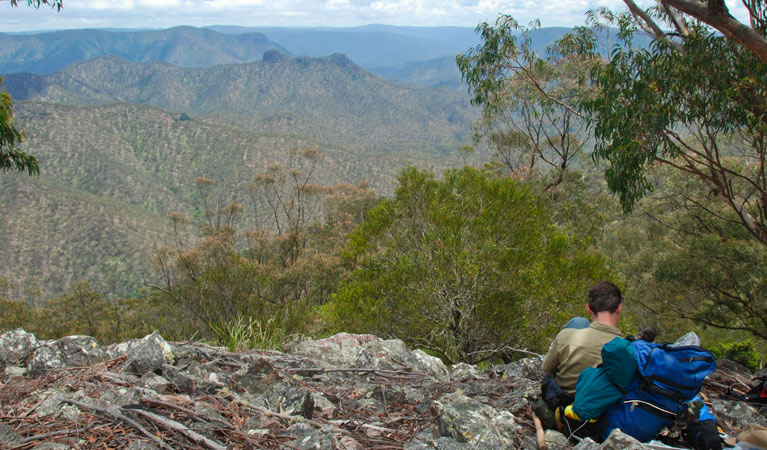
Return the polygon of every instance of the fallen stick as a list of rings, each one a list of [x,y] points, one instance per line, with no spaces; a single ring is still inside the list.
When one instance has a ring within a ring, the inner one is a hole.
[[[88,431],[97,427],[95,425],[91,425],[81,429],[68,429],[62,430],[25,437],[19,440],[16,445],[10,448],[10,450],[23,447],[29,443],[38,440],[61,436],[76,435],[82,432]]]
[[[173,403],[160,400],[154,398],[146,397],[141,399],[143,402],[150,403],[156,405],[163,406],[181,411],[191,416],[197,420],[203,422],[212,422],[221,425],[221,426],[230,429],[235,427],[229,422],[213,417],[204,417],[187,408],[177,405]]]
[[[547,445],[545,441],[545,432],[542,425],[541,420],[533,412],[533,420],[535,425],[536,433],[538,448],[540,450],[547,450]]]
[[[216,441],[210,439],[190,429],[182,423],[175,421],[161,415],[157,414],[141,409],[136,408],[130,410],[136,414],[143,416],[152,420],[166,428],[180,433],[197,444],[203,444],[208,448],[214,450],[227,450],[226,446]]]
[[[373,373],[385,376],[410,377],[416,378],[421,377],[428,377],[428,375],[404,371],[400,371],[368,368],[288,368],[284,371],[292,373],[327,373],[340,372],[363,373]]]
[[[126,416],[116,411],[111,411],[107,409],[75,400],[63,398],[59,400],[62,403],[68,403],[77,406],[82,409],[88,409],[126,422],[155,443],[168,450],[174,450],[173,448],[152,434],[138,423]]]

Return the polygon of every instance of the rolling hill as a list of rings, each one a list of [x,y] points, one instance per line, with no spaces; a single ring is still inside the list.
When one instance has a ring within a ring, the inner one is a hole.
[[[276,51],[268,51],[261,62],[247,64],[214,66],[206,68],[182,68],[166,63],[134,63],[116,56],[103,57],[70,66],[59,72],[48,75],[14,74],[6,76],[4,86],[15,100],[30,100],[77,105],[92,105],[118,102],[145,103],[165,110],[183,112],[195,117],[252,131],[308,136],[326,146],[375,153],[418,153],[450,154],[469,139],[469,126],[479,112],[469,104],[467,95],[451,89],[427,89],[389,82],[364,70],[342,54],[322,58],[290,57]]]

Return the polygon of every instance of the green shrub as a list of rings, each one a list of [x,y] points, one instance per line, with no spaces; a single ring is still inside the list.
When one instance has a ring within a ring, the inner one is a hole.
[[[753,344],[750,340],[738,342],[724,342],[711,349],[711,351],[717,359],[727,359],[733,361],[742,365],[753,371],[759,370],[760,358]]]

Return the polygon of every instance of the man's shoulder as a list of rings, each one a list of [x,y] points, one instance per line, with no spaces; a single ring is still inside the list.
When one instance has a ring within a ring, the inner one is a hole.
[[[591,333],[596,333],[617,336],[623,336],[622,332],[617,328],[612,326],[597,322],[592,322],[589,327],[584,329]]]

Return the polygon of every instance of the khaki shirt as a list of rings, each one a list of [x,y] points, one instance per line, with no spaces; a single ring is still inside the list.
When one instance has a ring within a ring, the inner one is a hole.
[[[601,363],[601,350],[603,345],[616,337],[622,337],[622,333],[616,328],[593,321],[588,328],[580,329],[564,329],[556,336],[542,366],[543,373],[551,373],[555,375],[555,380],[563,391],[569,394],[574,394],[578,377],[583,370],[589,367],[595,367]]]

